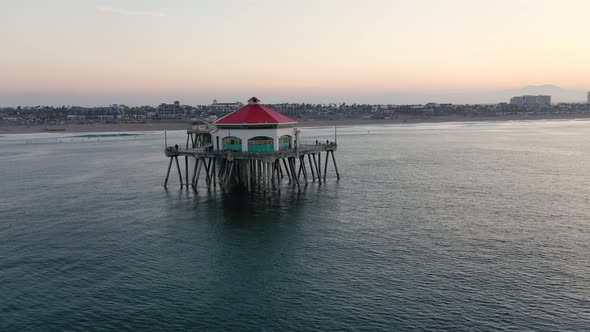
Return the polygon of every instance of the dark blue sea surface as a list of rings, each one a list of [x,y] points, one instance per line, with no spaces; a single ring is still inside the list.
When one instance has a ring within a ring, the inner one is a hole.
[[[590,121],[533,121],[529,122],[465,123],[339,127],[337,159],[343,178],[337,183],[330,165],[326,184],[312,183],[300,193],[285,183],[281,192],[225,195],[219,190],[181,191],[175,172],[167,190],[162,187],[167,166],[163,133],[70,135],[65,133],[1,136],[0,142],[0,331],[234,330],[385,331],[438,330],[471,331],[510,330],[525,331],[589,331],[590,325]],[[305,138],[324,140],[334,135],[331,128],[303,129]],[[168,142],[185,143],[183,132],[168,132]]]

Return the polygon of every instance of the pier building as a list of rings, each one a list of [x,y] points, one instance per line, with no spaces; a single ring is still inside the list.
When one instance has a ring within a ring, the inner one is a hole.
[[[329,161],[331,161],[337,179],[340,178],[334,153],[337,149],[337,141],[336,132],[333,140],[309,142],[302,143],[299,139],[299,131],[296,127],[297,121],[262,104],[258,98],[254,97],[249,100],[247,105],[212,123],[197,125],[187,131],[187,137],[185,146],[166,146],[165,154],[170,160],[164,186],[167,186],[173,162],[176,166],[181,187],[191,187],[196,190],[202,173],[206,187],[216,187],[218,183],[225,190],[240,188],[247,190],[266,190],[278,188],[285,179],[299,189],[310,181],[321,183],[326,181]],[[178,157],[184,157],[185,164],[184,180]],[[189,158],[194,159],[192,174],[189,170]],[[322,154],[324,159],[322,166]]]
[[[217,129],[214,134],[216,145],[215,150],[252,152],[275,151],[292,148],[296,131],[295,127],[296,121],[261,104],[260,100],[254,97],[249,100],[247,105],[236,111],[220,119],[215,122]]]

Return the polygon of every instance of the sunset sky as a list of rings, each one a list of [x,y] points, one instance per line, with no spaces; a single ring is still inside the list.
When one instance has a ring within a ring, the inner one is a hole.
[[[418,95],[472,94],[549,83],[570,89],[585,90],[590,89],[590,1],[586,0],[306,0],[289,1],[269,0],[110,0],[0,0],[0,106],[3,98],[11,102],[67,104],[87,98],[89,104],[112,103],[147,104],[178,99],[191,103],[209,103],[214,98],[224,101],[243,100],[254,94],[269,102],[308,102],[370,101],[371,96],[379,96],[375,102],[395,102],[395,94]]]

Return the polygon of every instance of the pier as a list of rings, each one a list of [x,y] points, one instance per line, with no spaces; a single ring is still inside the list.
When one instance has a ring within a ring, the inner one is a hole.
[[[338,181],[340,177],[334,152],[338,150],[336,134],[333,141],[302,143],[298,140],[299,132],[294,126],[295,121],[275,111],[260,105],[260,101],[253,97],[247,106],[220,119],[213,125],[201,125],[187,131],[186,143],[182,146],[166,146],[165,154],[169,161],[164,186],[168,185],[171,172],[174,164],[181,187],[191,188],[197,190],[199,183],[210,189],[218,186],[227,192],[235,188],[249,191],[260,190],[264,191],[281,188],[282,183],[286,181],[300,190],[311,182],[324,183],[330,168]],[[193,166],[189,170],[189,161],[194,158]],[[182,167],[179,158],[185,162]],[[248,142],[245,146],[241,142]]]

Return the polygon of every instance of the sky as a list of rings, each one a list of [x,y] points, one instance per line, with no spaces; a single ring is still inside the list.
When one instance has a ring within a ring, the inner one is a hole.
[[[269,103],[288,102],[372,102],[377,103],[491,101],[493,92],[549,83],[579,92],[590,89],[590,0],[299,0],[295,1],[261,0],[0,0],[0,105],[75,104],[95,105],[117,103],[132,105],[155,104],[178,99],[187,104],[210,103],[214,98],[220,101],[244,101],[254,95]]]

